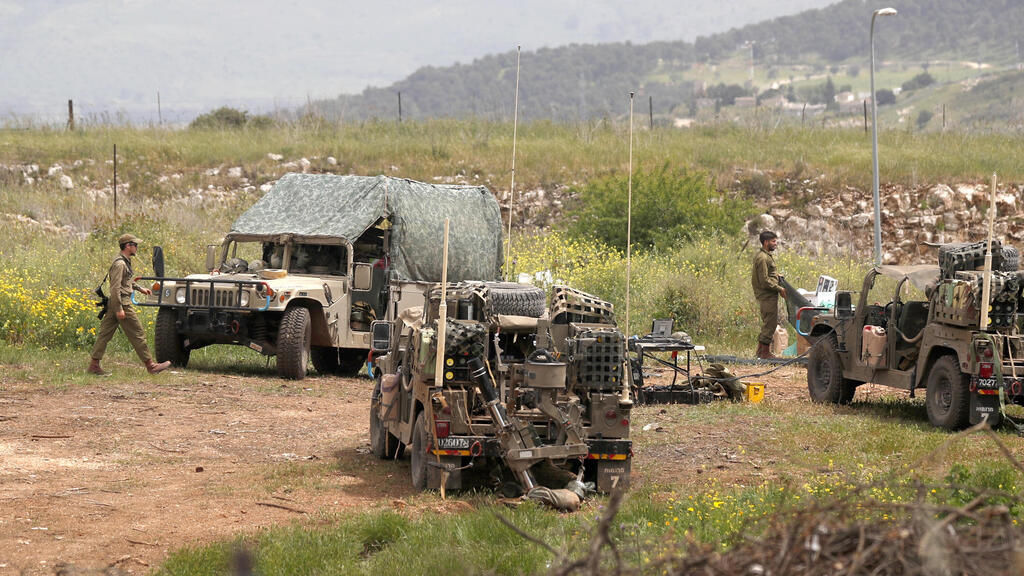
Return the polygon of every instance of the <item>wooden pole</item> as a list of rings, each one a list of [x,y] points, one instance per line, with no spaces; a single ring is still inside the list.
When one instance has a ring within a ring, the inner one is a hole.
[[[437,322],[438,330],[436,339],[437,347],[435,362],[435,386],[439,388],[444,385],[444,360],[446,344],[447,306],[446,298],[449,236],[449,221],[447,217],[444,222],[441,287],[441,297]],[[432,400],[428,399],[427,403],[430,408],[429,417],[429,425],[432,431],[436,429]],[[441,467],[441,494],[443,500],[445,497],[444,487],[447,479],[447,471]],[[438,453],[437,458],[438,464],[440,464],[440,456]]]
[[[401,93],[399,90],[398,95],[398,119],[399,123],[402,123],[402,110]]]
[[[984,261],[984,273],[982,291],[982,295],[980,305],[981,315],[979,327],[981,331],[987,330],[989,319],[989,312],[991,292],[992,252],[992,246],[994,230],[994,223],[996,208],[996,187],[997,181],[995,172],[992,176],[990,195],[990,204],[988,218],[988,233],[987,246]]]
[[[631,215],[632,193],[632,165],[633,143],[633,111],[634,93],[630,92],[630,98],[629,121],[629,150],[628,173],[627,217],[627,258],[626,260],[627,268],[625,298],[625,332],[628,338],[630,321],[630,291],[631,269]]]
[[[158,125],[162,125],[162,112],[160,92],[158,90],[157,93],[158,115]]]
[[[649,121],[650,129],[653,130],[653,96],[649,96],[649,115],[650,123]]]
[[[75,130],[75,125],[73,105],[73,100],[69,98],[68,103],[68,120],[67,124],[68,130],[73,131]]]
[[[116,223],[117,217],[118,208],[117,189],[117,152],[116,143],[113,146],[113,190],[114,212],[114,219]]]
[[[864,130],[866,134],[868,132],[867,113],[867,104],[866,100],[863,100],[863,110],[864,126]]]

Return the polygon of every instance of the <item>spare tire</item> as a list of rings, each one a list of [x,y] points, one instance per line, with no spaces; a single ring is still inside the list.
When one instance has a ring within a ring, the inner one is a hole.
[[[1001,256],[999,270],[1008,272],[1017,271],[1019,268],[1019,261],[1020,257],[1019,252],[1014,246],[1004,245],[1001,249]]]
[[[493,315],[512,315],[539,318],[544,314],[546,307],[546,294],[544,290],[532,285],[507,282],[486,282],[487,294],[487,311]]]

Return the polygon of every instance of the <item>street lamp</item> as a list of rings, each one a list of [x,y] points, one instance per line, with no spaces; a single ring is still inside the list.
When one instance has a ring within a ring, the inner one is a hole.
[[[870,76],[872,108],[872,144],[873,166],[873,191],[874,213],[874,257],[876,265],[881,265],[882,261],[880,224],[879,176],[878,157],[877,128],[877,108],[874,78],[874,26],[876,16],[897,15],[897,9],[890,7],[874,11],[871,19],[870,38],[870,53],[871,57]]]

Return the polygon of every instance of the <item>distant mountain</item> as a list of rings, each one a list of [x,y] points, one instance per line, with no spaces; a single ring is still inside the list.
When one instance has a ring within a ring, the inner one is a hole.
[[[521,53],[520,119],[574,120],[623,115],[628,107],[627,93],[636,91],[642,105],[652,101],[657,115],[684,115],[694,110],[696,97],[707,94],[708,84],[742,84],[751,94],[767,87],[751,85],[743,72],[753,59],[759,66],[784,67],[795,84],[793,69],[805,66],[820,73],[806,73],[805,80],[824,81],[827,68],[848,63],[852,76],[868,63],[869,28],[873,6],[861,0],[845,0],[836,4],[684,42],[629,43],[563,46]],[[997,63],[1004,67],[1020,60],[1024,35],[1024,3],[1019,0],[892,0],[900,14],[882,18],[876,25],[876,56],[881,60],[899,60],[914,65],[939,60]],[[403,80],[383,88],[368,88],[360,94],[313,102],[312,113],[340,119],[396,118],[399,92],[405,118],[473,116],[508,119],[512,113],[516,65],[516,52],[507,52],[451,67],[423,67]],[[740,72],[727,77],[724,64],[731,63]]]

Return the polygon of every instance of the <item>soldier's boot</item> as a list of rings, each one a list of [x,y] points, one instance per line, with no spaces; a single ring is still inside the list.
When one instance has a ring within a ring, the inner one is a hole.
[[[103,370],[100,365],[100,361],[96,359],[91,358],[87,371],[89,373],[99,375],[107,375],[108,373]]]
[[[757,353],[757,358],[762,359],[777,359],[777,357],[771,353],[770,345],[764,344],[759,343]]]
[[[165,370],[170,367],[170,361],[160,362],[162,363],[157,363],[153,360],[149,360],[146,364],[147,371],[151,374],[157,374]]]

